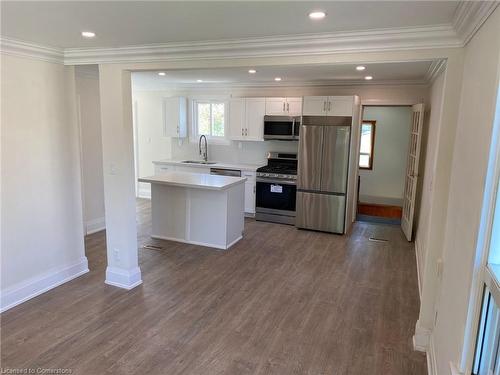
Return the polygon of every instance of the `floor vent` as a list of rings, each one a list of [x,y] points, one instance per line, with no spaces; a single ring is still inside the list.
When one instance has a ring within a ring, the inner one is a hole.
[[[163,250],[163,247],[149,244],[148,245],[144,245],[143,247],[144,249],[155,250]]]
[[[369,241],[376,242],[390,242],[386,239],[378,238],[373,237],[369,237]]]

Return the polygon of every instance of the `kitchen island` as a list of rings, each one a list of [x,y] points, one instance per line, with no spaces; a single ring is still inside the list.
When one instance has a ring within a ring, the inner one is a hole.
[[[244,185],[247,178],[211,175],[199,173],[173,172],[168,172],[153,176],[139,178],[139,182],[151,183],[152,238],[154,238],[188,243],[221,249],[227,249],[242,238],[244,223]]]

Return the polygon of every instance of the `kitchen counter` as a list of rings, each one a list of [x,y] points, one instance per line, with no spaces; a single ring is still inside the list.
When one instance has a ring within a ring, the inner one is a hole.
[[[199,173],[175,172],[167,172],[160,175],[151,176],[142,178],[139,178],[139,182],[152,183],[164,185],[201,189],[220,190],[224,190],[238,184],[244,183],[247,178],[215,175],[211,175]]]
[[[177,160],[165,159],[163,160],[153,161],[153,164],[159,164],[179,166],[201,168],[216,168],[235,169],[245,171],[251,171],[255,172],[257,168],[267,164],[265,162],[258,164],[233,163],[219,162],[212,164],[183,163],[182,160]]]
[[[221,249],[227,249],[240,240],[243,236],[244,220],[245,178],[213,175],[199,173],[179,172],[175,171],[138,179],[141,183],[151,183],[151,210],[152,218],[151,237],[159,239],[181,242]]]

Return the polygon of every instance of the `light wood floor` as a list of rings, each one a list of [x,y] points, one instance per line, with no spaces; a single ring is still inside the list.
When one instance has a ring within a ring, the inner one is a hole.
[[[293,227],[247,220],[243,240],[226,252],[195,246],[165,241],[152,241],[148,236],[150,225],[149,201],[141,200],[138,206],[139,242],[159,244],[164,250],[139,250],[143,284],[129,292],[104,284],[105,258],[105,236],[103,232],[86,237],[86,246],[91,272],[10,310],[1,315],[1,355],[3,368],[71,368],[74,374],[228,374],[389,375],[426,375],[425,355],[412,351],[411,340],[418,314],[418,297],[414,249],[405,240],[397,227],[358,223],[349,237],[297,230]],[[386,238],[388,243],[367,241],[370,236]]]

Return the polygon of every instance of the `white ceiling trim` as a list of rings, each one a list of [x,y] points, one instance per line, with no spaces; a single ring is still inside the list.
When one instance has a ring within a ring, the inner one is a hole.
[[[70,48],[65,50],[65,64],[125,63],[138,62],[148,62],[232,58],[273,57],[282,56],[318,55],[335,53],[364,51],[362,52],[404,50],[413,49],[462,47],[463,43],[457,36],[451,24],[425,27],[381,29],[352,32],[314,34],[227,40],[181,43],[173,43],[112,48]]]
[[[64,50],[62,49],[48,46],[44,46],[28,42],[8,38],[0,37],[0,53],[5,54],[29,58],[54,63],[64,63]]]
[[[429,84],[433,82],[437,77],[444,69],[446,61],[446,59],[442,59],[438,60],[434,60],[429,67],[429,68],[424,78],[424,81]]]
[[[241,83],[210,83],[204,82],[202,87],[199,83],[180,83],[164,84],[160,90],[179,89],[215,90],[235,88],[293,88],[316,87],[330,87],[368,85],[373,86],[377,86],[381,85],[386,86],[415,85],[428,85],[429,81],[426,79],[422,80],[417,79],[413,80],[378,80],[375,82],[371,81],[349,80],[337,80],[339,81],[329,80],[320,82],[314,81],[304,81],[282,82],[276,84],[265,82]],[[152,88],[139,89],[136,91],[157,91],[156,89]]]
[[[455,13],[453,21],[453,25],[457,35],[462,40],[464,45],[466,45],[490,15],[500,3],[497,1],[461,1]]]
[[[8,38],[0,37],[0,53],[9,54],[68,65],[170,61],[231,58],[272,57],[283,56],[318,55],[347,52],[369,52],[435,48],[446,48],[463,47],[471,38],[498,5],[499,1],[462,1],[456,11],[452,25],[438,25],[421,27],[380,29],[349,32],[311,34],[196,42],[158,44],[108,48],[72,48],[62,49]]]

